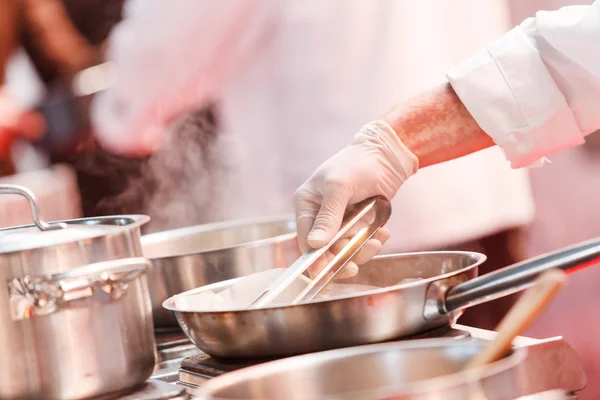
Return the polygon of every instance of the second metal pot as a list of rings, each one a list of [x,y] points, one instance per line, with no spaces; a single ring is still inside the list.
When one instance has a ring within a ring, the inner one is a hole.
[[[155,326],[159,328],[178,328],[177,320],[172,312],[163,308],[162,303],[173,295],[205,285],[243,276],[277,267],[286,267],[294,262],[301,254],[297,243],[295,221],[293,217],[273,217],[261,219],[241,221],[232,221],[202,225],[144,235],[142,239],[143,254],[152,260],[153,266],[148,275]]]

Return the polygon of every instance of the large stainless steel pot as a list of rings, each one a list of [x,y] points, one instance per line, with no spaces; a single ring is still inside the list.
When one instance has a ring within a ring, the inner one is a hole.
[[[0,365],[0,398],[23,399],[85,398],[126,389],[141,383],[151,375],[154,363],[154,340],[150,301],[145,273],[149,260],[141,258],[140,226],[150,219],[145,216],[123,216],[79,219],[47,223],[39,219],[36,199],[29,190],[18,186],[0,185],[0,194],[6,193],[23,195],[29,200],[35,225],[17,227],[0,230]]]
[[[460,369],[478,352],[482,350],[484,344],[472,341],[459,341],[455,339],[427,339],[408,342],[398,342],[354,347],[304,355],[265,363],[228,373],[208,381],[204,387],[205,393],[202,399],[219,400],[261,399],[266,400],[284,399],[321,400],[340,399],[351,400],[377,399],[462,400],[466,399],[511,400],[530,393],[527,381],[531,379],[520,367],[527,355],[526,348],[517,349],[508,357],[482,368],[465,372]]]
[[[155,365],[155,345],[150,302],[145,273],[150,261],[140,257],[100,262],[57,274],[47,275],[26,275],[10,279],[0,290],[0,399],[84,399],[133,389],[150,377]]]
[[[163,308],[162,303],[171,296],[192,289],[213,283],[243,276],[277,267],[286,267],[294,262],[301,254],[297,244],[295,222],[293,217],[274,217],[262,219],[239,221],[232,221],[196,226],[144,235],[142,238],[143,254],[153,260],[153,267],[149,274],[149,284],[153,307],[154,320],[156,327],[177,327],[177,321],[172,312]]]
[[[288,306],[275,306],[256,309],[244,309],[213,311],[178,309],[173,296],[164,303],[165,308],[174,311],[183,330],[196,346],[210,355],[231,358],[283,356],[384,341],[412,335],[452,323],[464,308],[525,289],[532,284],[542,271],[555,268],[569,270],[600,262],[600,238],[519,263],[477,278],[477,267],[486,259],[483,254],[466,252],[429,252],[381,256],[362,266],[356,277],[338,282],[374,286],[378,289],[357,291],[349,295],[332,297],[328,299]],[[219,292],[244,278],[239,278],[202,287],[188,292],[195,293],[206,291]],[[406,278],[423,278],[418,281],[403,283]],[[340,283],[330,283],[330,288]]]

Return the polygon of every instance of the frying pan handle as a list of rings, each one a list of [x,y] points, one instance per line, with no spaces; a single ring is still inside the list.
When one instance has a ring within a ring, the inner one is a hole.
[[[556,268],[561,269],[570,273],[600,262],[600,237],[592,240],[581,243],[503,268],[494,272],[486,274],[455,286],[448,290],[441,310],[446,313],[503,297],[523,290],[531,286],[539,275],[545,271]]]

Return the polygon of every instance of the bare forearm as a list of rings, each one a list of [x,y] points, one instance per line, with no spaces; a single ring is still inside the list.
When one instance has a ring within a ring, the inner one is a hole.
[[[423,167],[454,159],[493,146],[494,142],[478,125],[464,106],[449,84],[444,84],[421,94],[393,108],[381,118],[391,126],[408,149],[419,158],[419,167]]]

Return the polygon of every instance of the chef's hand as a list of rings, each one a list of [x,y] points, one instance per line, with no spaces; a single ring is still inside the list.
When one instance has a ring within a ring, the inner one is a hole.
[[[26,110],[19,105],[8,93],[0,88],[0,159],[6,158],[9,154],[13,143],[18,136],[33,141],[39,139],[45,129],[45,123],[43,118],[40,114]]]
[[[405,147],[391,127],[383,121],[375,121],[364,126],[356,135],[351,143],[320,166],[316,171],[294,194],[294,204],[300,249],[303,253],[310,248],[319,248],[329,243],[340,229],[342,220],[348,206],[376,195],[381,195],[391,200],[405,180],[418,170],[418,159]],[[384,226],[361,250],[337,277],[347,277],[355,275],[358,271],[357,264],[362,264],[377,254],[389,236],[389,232]],[[327,254],[308,271],[314,277],[324,266],[333,256],[332,252]],[[344,243],[339,244],[332,249],[335,254]],[[349,234],[355,233],[357,229],[350,229]]]

